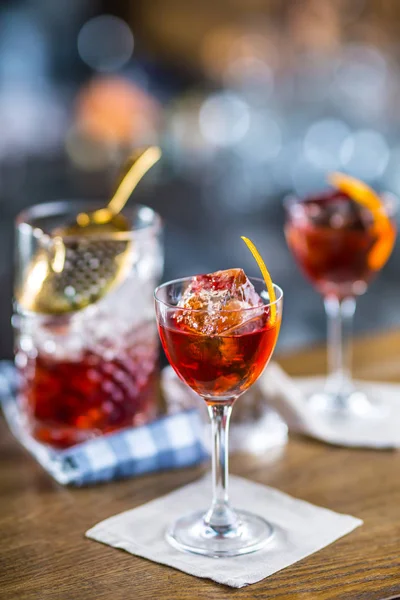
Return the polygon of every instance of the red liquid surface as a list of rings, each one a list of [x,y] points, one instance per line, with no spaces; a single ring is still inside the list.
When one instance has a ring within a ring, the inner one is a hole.
[[[373,278],[379,269],[372,267],[372,254],[383,257],[381,267],[386,261],[395,243],[396,229],[394,223],[388,220],[384,225],[377,228],[374,224],[371,214],[342,193],[334,192],[305,200],[301,205],[302,213],[298,216],[289,215],[285,228],[287,242],[298,264],[303,272],[323,295],[332,294],[341,298],[365,292],[367,283]],[[339,206],[343,202],[348,206]]]
[[[159,326],[159,332],[163,347],[170,363],[181,379],[200,395],[211,403],[237,396],[250,387],[258,378],[271,357],[278,337],[280,321],[273,326],[266,325],[254,331],[237,335],[218,335],[210,336],[188,332],[183,329]]]
[[[91,437],[129,426],[142,424],[155,417],[156,405],[156,358],[154,350],[136,347],[128,352],[125,348],[122,356],[109,360],[105,360],[94,352],[87,351],[78,361],[62,361],[40,354],[35,358],[28,358],[25,366],[21,368],[22,384],[20,399],[34,436],[42,442],[58,447],[67,447],[85,440]]]

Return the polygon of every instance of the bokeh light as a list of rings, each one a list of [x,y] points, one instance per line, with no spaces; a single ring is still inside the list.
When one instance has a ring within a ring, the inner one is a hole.
[[[336,71],[334,91],[337,95],[337,99],[347,111],[357,115],[367,112],[367,114],[379,112],[384,108],[387,99],[388,89],[388,70],[387,63],[382,53],[377,49],[367,45],[352,44],[344,49]]]
[[[277,51],[274,39],[275,35],[271,32],[266,32],[264,27],[262,34],[254,28],[249,28],[242,24],[217,27],[208,32],[203,39],[200,53],[203,69],[207,75],[222,82],[228,87],[262,86],[268,89],[272,87],[273,71],[277,63]]]
[[[116,76],[103,76],[98,76],[82,87],[77,95],[74,118],[65,139],[65,149],[71,161],[81,169],[91,171],[105,168],[117,159],[120,150],[124,151],[134,146],[139,146],[151,143],[157,143],[162,116],[161,108],[157,100],[130,80]]]
[[[76,124],[89,136],[101,141],[114,143],[139,144],[145,143],[154,139],[161,116],[159,104],[155,99],[142,89],[132,82],[121,77],[111,76],[104,76],[96,78],[83,87],[78,95],[76,105]]]
[[[249,92],[255,90],[258,95],[262,91],[262,98],[265,102],[266,98],[270,97],[273,91],[274,83],[274,78],[273,71],[265,61],[255,57],[244,57],[238,58],[231,63],[226,70],[224,77],[225,82],[231,87],[240,89]]]
[[[237,95],[229,92],[221,92],[212,95],[206,99],[200,109],[199,118],[200,129],[205,139],[214,145],[224,147],[233,145],[240,141],[248,131],[250,124],[250,115],[249,108],[246,102]]]
[[[311,164],[320,169],[331,170],[337,170],[341,165],[340,154],[343,143],[347,140],[350,133],[349,127],[344,123],[337,119],[324,119],[315,123],[307,130],[304,141],[304,153],[306,158]]]
[[[388,145],[382,134],[376,131],[370,130],[359,130],[353,134],[349,135],[343,143],[340,153],[341,162],[353,176],[370,181],[382,176],[389,162],[390,154]]]
[[[93,18],[86,22],[81,29],[78,36],[78,51],[81,58],[85,63],[93,69],[100,72],[115,71],[125,65],[129,60],[133,52],[134,42],[133,35],[127,23],[118,17],[110,15],[101,15]]]

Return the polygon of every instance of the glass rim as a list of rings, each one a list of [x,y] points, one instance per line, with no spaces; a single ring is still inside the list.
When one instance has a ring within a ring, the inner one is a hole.
[[[286,212],[290,214],[292,207],[301,205],[307,201],[320,196],[330,190],[327,188],[324,190],[318,191],[302,196],[292,193],[286,195],[283,199],[283,206]],[[399,197],[393,192],[387,190],[377,193],[378,197],[383,201],[382,204],[385,209],[386,214],[390,219],[398,212],[400,204]],[[368,207],[364,207],[360,203],[360,207],[369,210]]]
[[[186,281],[193,280],[197,275],[187,276],[168,281],[156,287],[153,294],[156,302],[165,306],[168,308],[174,309],[180,311],[184,311],[196,313],[203,313],[210,312],[205,309],[196,309],[184,307],[180,307],[161,300],[157,295],[160,290],[170,285]],[[278,291],[278,295],[274,301],[263,305],[263,307],[257,306],[227,310],[220,310],[219,313],[234,313],[258,310],[261,308],[267,308],[274,305],[276,306],[283,298],[284,293],[281,287],[274,283],[273,284],[274,289]],[[261,282],[268,292],[264,279],[257,277],[247,277],[252,282],[254,281]]]
[[[86,199],[72,198],[70,199],[63,199],[47,202],[34,204],[24,209],[18,213],[15,219],[15,224],[17,228],[24,227],[28,228],[32,231],[32,235],[37,238],[46,237],[50,237],[51,233],[41,226],[32,222],[36,219],[44,219],[48,217],[62,217],[64,214],[67,219],[69,212],[73,220],[73,213],[68,209],[72,206],[81,204],[81,212],[88,210],[87,206],[91,206],[90,210],[96,210],[106,207],[106,201],[99,199]],[[84,236],[87,239],[102,240],[128,241],[142,232],[151,233],[152,231],[156,234],[161,231],[163,222],[161,216],[152,208],[143,204],[137,203],[124,209],[128,212],[135,212],[139,218],[141,211],[146,211],[148,218],[148,222],[145,222],[140,226],[135,227],[133,224],[129,230],[103,233]],[[74,241],[81,240],[83,236],[78,235],[65,235],[55,234],[63,240]],[[76,214],[80,214],[77,210]]]

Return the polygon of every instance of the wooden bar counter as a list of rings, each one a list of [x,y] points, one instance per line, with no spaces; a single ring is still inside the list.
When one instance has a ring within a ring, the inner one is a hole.
[[[275,487],[294,496],[339,512],[351,514],[364,520],[364,525],[328,547],[257,584],[236,590],[187,575],[86,539],[83,533],[98,521],[156,498],[196,479],[207,467],[202,467],[162,473],[83,489],[64,488],[54,482],[14,439],[0,418],[0,600],[215,600],[228,598],[282,600],[380,600],[400,595],[400,452],[342,449],[293,435],[285,449],[278,457],[274,453],[260,457],[237,455],[231,458],[231,472]],[[360,377],[400,382],[400,332],[391,332],[357,340],[355,350],[355,374]],[[324,371],[325,351],[319,348],[279,357],[282,365],[292,375],[311,374]]]

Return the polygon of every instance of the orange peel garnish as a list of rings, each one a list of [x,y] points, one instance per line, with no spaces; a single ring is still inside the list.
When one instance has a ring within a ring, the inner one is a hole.
[[[346,194],[357,203],[368,209],[371,213],[374,221],[373,226],[373,230],[377,237],[377,240],[368,255],[368,265],[373,270],[380,270],[387,261],[392,251],[394,245],[396,234],[395,228],[392,225],[379,196],[371,187],[354,177],[339,172],[335,172],[328,175],[327,179],[332,186]]]
[[[377,193],[369,186],[360,180],[346,174],[338,172],[333,172],[327,176],[328,181],[331,185],[349,196],[358,203],[369,209],[373,215],[375,220],[382,217],[386,217],[382,203]]]
[[[277,314],[276,303],[276,296],[273,284],[272,279],[261,256],[253,242],[249,239],[247,237],[241,236],[241,238],[245,243],[249,249],[255,259],[264,279],[267,289],[269,297],[270,302],[271,314],[270,320],[271,324],[275,323]]]

